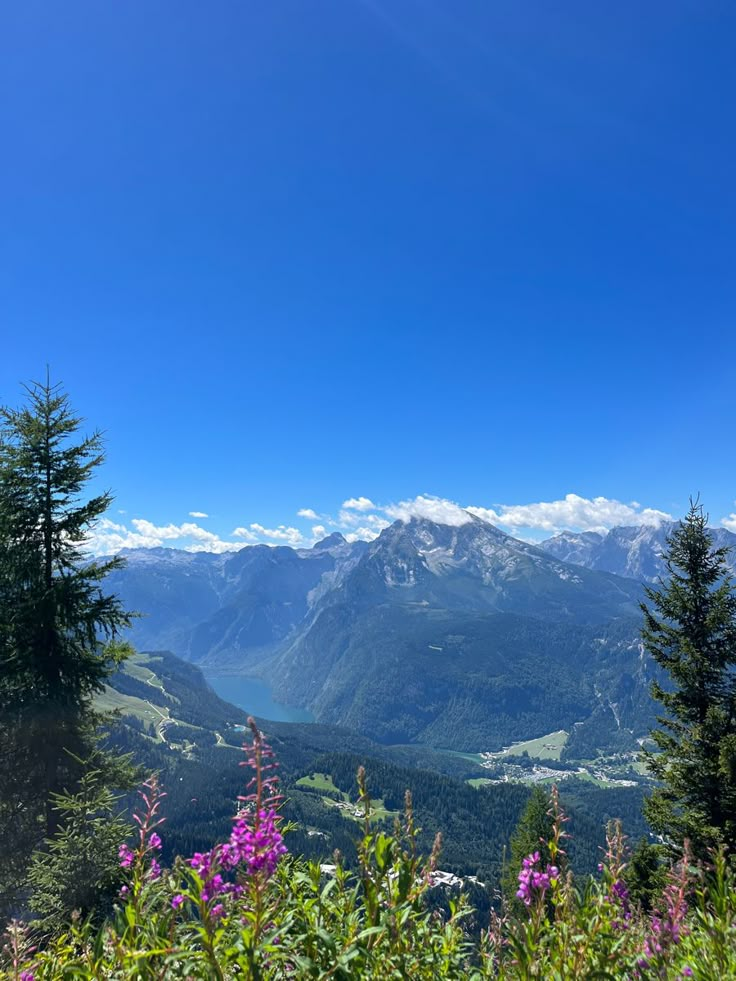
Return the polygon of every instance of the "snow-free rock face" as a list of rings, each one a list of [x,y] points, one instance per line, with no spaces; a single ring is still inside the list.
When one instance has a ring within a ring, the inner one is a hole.
[[[360,609],[383,602],[418,603],[445,609],[485,612],[513,612],[545,618],[583,622],[600,622],[612,617],[635,614],[642,591],[638,584],[604,573],[592,572],[559,560],[533,545],[517,540],[477,517],[469,515],[466,524],[448,526],[422,518],[396,522],[381,533],[343,581],[341,600],[347,596]]]
[[[667,571],[662,557],[666,549],[666,541],[677,523],[667,522],[657,526],[648,525],[615,527],[606,533],[589,532],[583,533],[564,532],[541,543],[540,547],[548,554],[566,562],[576,564],[592,570],[608,572],[646,582],[655,582],[660,576],[666,576]],[[715,546],[733,549],[727,561],[732,569],[736,573],[736,535],[723,528],[711,528]]]

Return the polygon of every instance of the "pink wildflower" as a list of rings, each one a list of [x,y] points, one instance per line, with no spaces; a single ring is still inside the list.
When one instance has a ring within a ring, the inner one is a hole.
[[[522,869],[518,876],[519,888],[516,894],[518,898],[522,900],[527,907],[531,906],[534,897],[542,897],[551,886],[559,880],[559,870],[557,866],[548,864],[544,871],[534,867],[542,860],[538,851],[522,859]]]

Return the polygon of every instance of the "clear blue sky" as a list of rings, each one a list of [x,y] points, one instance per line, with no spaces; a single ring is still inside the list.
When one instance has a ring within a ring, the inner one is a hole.
[[[716,523],[734,508],[736,136],[736,6],[730,2],[549,2],[545,0],[284,0],[64,2],[3,3],[0,13],[0,331],[0,402],[17,403],[20,381],[43,375],[47,361],[85,416],[108,433],[109,458],[104,476],[127,515],[162,525],[187,521],[191,509],[209,513],[203,525],[225,539],[236,525],[311,527],[298,508],[335,516],[344,498],[366,496],[382,506],[424,493],[487,508],[600,496],[678,514],[698,489]]]

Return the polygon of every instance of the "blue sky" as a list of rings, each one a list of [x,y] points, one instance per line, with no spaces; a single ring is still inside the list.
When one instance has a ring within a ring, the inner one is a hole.
[[[715,524],[735,511],[734,410],[736,192],[733,188],[736,6],[727,2],[441,2],[410,0],[284,0],[270,3],[128,0],[124,3],[23,1],[0,11],[0,331],[0,402],[16,404],[21,382],[51,370],[92,424],[107,431],[109,455],[103,479],[118,495],[110,535],[189,545],[257,540],[309,540],[313,527],[367,528],[339,515],[374,516],[374,528],[419,494],[488,509],[525,535],[545,534],[559,526],[595,527],[631,519],[644,509],[678,515],[699,490]],[[350,498],[370,500],[377,508],[340,508]]]

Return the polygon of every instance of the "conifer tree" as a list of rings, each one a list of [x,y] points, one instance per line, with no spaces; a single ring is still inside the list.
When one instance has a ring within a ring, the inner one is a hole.
[[[667,884],[667,864],[663,861],[666,856],[664,846],[650,842],[646,837],[642,837],[632,851],[623,877],[629,891],[631,902],[648,912],[654,909]]]
[[[666,710],[658,720],[661,727],[651,734],[659,752],[646,754],[648,768],[663,783],[645,803],[645,812],[654,830],[678,847],[686,837],[699,849],[721,843],[734,847],[736,840],[736,599],[726,560],[727,549],[714,547],[704,511],[697,501],[692,502],[687,516],[668,539],[665,559],[670,579],[646,591],[651,605],[641,604],[644,615],[643,644],[667,677],[662,684],[655,680],[651,692]]]
[[[549,797],[541,787],[535,786],[511,838],[510,847],[510,860],[506,863],[502,876],[502,890],[507,899],[513,903],[517,902],[516,893],[519,887],[518,876],[524,857],[539,851],[543,867],[550,861],[549,850],[546,843],[552,834],[552,819],[549,812],[550,806]]]
[[[58,830],[51,840],[47,851],[37,851],[31,861],[28,878],[32,892],[30,904],[37,917],[37,925],[45,931],[56,932],[61,930],[75,912],[83,917],[104,915],[108,911],[117,889],[122,885],[122,872],[118,856],[120,845],[130,833],[130,826],[116,810],[117,799],[108,785],[106,761],[102,759],[103,769],[94,769],[94,755],[82,775],[77,792],[54,795],[52,802],[60,817]]]
[[[94,561],[84,551],[91,528],[112,502],[108,492],[83,500],[84,489],[103,459],[101,433],[79,438],[81,419],[72,411],[67,394],[48,382],[27,388],[27,404],[20,409],[0,408],[0,745],[3,751],[0,778],[0,836],[12,855],[9,881],[18,885],[18,869],[27,859],[29,849],[57,830],[58,815],[53,806],[53,794],[74,790],[81,775],[80,762],[93,752],[98,723],[91,701],[129,648],[115,641],[119,633],[131,620],[115,596],[104,593],[103,580],[120,560]],[[10,886],[0,872],[0,894]]]

